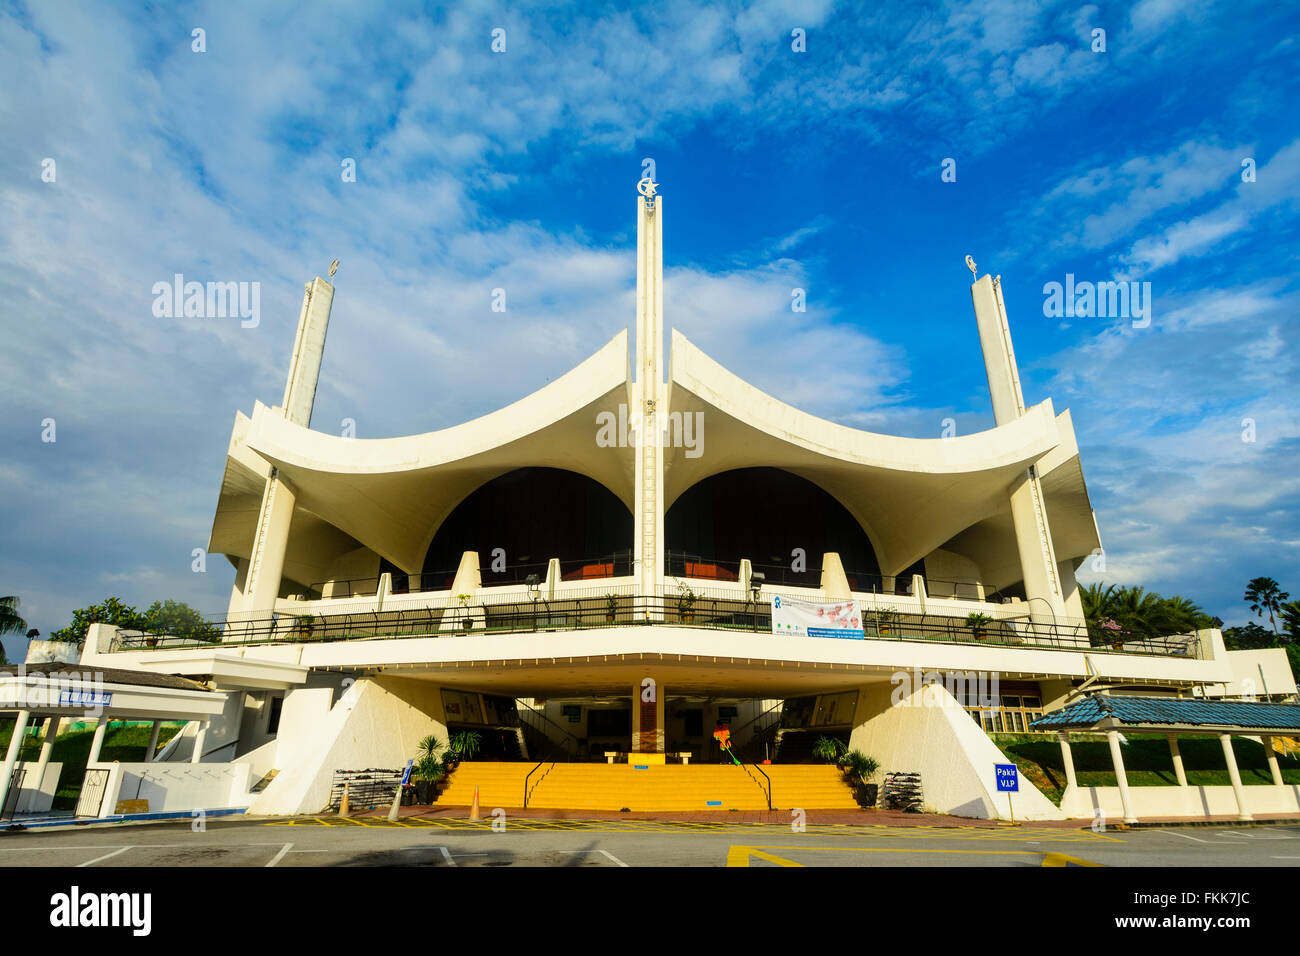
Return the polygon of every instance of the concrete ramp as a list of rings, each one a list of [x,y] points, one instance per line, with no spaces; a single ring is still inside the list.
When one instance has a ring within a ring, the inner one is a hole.
[[[379,768],[400,768],[415,755],[420,738],[435,732],[441,741],[446,739],[446,730],[439,720],[442,710],[438,687],[426,682],[394,678],[358,679],[318,722],[291,729],[282,724],[278,755],[292,758],[249,806],[249,814],[286,815],[318,812],[328,804],[334,771]]]
[[[1064,820],[1067,816],[1022,775],[1017,793],[996,792],[994,764],[1011,763],[942,684],[925,684],[894,703],[892,685],[863,687],[850,746],[880,761],[881,769],[875,780],[883,783],[884,775],[892,771],[915,771],[921,774],[924,806],[943,814],[986,819],[1009,819],[1013,807],[1015,820]]]

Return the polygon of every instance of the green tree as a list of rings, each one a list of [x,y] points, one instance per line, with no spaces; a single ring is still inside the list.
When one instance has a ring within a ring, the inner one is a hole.
[[[1282,604],[1287,601],[1289,594],[1280,590],[1278,582],[1270,577],[1258,577],[1251,580],[1247,585],[1243,599],[1249,603],[1252,612],[1262,617],[1266,611],[1276,636],[1278,632],[1275,616],[1280,610]]]
[[[1300,644],[1300,601],[1293,601],[1282,605],[1280,610],[1285,636],[1289,644],[1294,645]]]
[[[98,623],[109,624],[132,630],[144,630],[144,619],[134,607],[125,605],[116,597],[109,597],[101,604],[75,610],[72,621],[67,627],[54,631],[51,635],[51,640],[74,643],[83,642],[91,624]]]
[[[1268,648],[1277,646],[1277,637],[1267,629],[1253,622],[1249,622],[1245,626],[1224,629],[1223,634],[1226,650],[1250,650]]]
[[[0,597],[0,640],[4,635],[13,634],[21,635],[27,632],[27,623],[18,612],[19,598],[15,596]],[[0,643],[0,666],[7,663],[2,643]]]
[[[220,640],[220,629],[207,621],[197,610],[182,602],[168,600],[164,602],[155,601],[142,615],[142,629],[153,633],[209,641]]]
[[[15,596],[0,597],[0,636],[11,634],[25,634],[27,630],[27,623],[18,612],[19,598]]]

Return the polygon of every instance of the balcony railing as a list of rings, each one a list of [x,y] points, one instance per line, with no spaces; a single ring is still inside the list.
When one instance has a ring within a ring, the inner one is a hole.
[[[383,610],[329,614],[281,614],[265,618],[217,620],[212,624],[223,635],[217,642],[130,631],[120,632],[112,650],[280,643],[318,643],[357,640],[523,633],[657,625],[752,633],[774,641],[791,639],[771,633],[771,591],[764,591],[757,602],[741,599],[729,592],[683,591],[666,588],[657,595],[616,594],[592,587],[549,600],[540,593],[533,599],[457,603],[447,599],[440,607],[421,603],[387,605]],[[868,612],[864,639],[929,642],[1187,657],[1197,656],[1195,637],[1130,637],[1118,642],[1090,634],[1086,622],[1047,624],[1018,620],[997,620],[975,628],[958,617],[929,614],[902,614],[881,621]]]

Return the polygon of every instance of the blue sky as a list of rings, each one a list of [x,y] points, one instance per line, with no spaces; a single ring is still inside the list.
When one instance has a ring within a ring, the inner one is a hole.
[[[1300,13],[1284,4],[1147,1],[1126,5],[1000,1],[986,4],[670,3],[594,7],[535,4],[257,6],[224,2],[156,8],[50,2],[0,5],[0,438],[0,593],[19,595],[28,621],[48,634],[74,609],[114,594],[141,606],[168,596],[222,613],[234,574],[222,558],[193,574],[190,550],[206,545],[234,410],[279,401],[304,281],[342,260],[313,427],[335,432],[351,417],[361,438],[440,428],[510,403],[567,370],[633,320],[635,181],[651,156],[665,197],[666,320],[742,377],[811,412],[875,431],[934,438],[951,416],[962,434],[993,425],[963,257],[1002,277],[1027,400],[1071,408],[1107,556],[1106,579],[1186,595],[1232,624],[1245,621],[1244,582],[1265,573],[1300,593],[1300,425],[1295,375],[1300,167]],[[1043,286],[1071,274],[1092,281],[1121,278],[1152,283],[1153,323],[1045,316]],[[154,318],[151,287],[180,271],[190,280],[260,281],[262,320]],[[807,289],[808,312],[790,313],[791,288]],[[509,312],[489,311],[495,287],[507,289]],[[341,181],[342,159],[356,159],[357,182]],[[790,49],[793,29],[806,30],[806,53]],[[941,163],[956,160],[956,182],[941,182]],[[205,30],[206,53],[191,50],[193,28]],[[45,418],[56,420],[56,442],[40,440]],[[1106,30],[1106,52],[1091,50],[1095,28]],[[490,50],[495,28],[505,30],[505,53]],[[56,181],[42,181],[43,159],[55,160]]]

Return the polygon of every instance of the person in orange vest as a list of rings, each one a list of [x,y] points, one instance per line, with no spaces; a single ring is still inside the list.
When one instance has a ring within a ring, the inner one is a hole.
[[[734,763],[739,764],[739,761],[731,751],[730,732],[728,725],[724,720],[719,720],[716,724],[712,737],[717,741],[722,752],[726,754],[732,759]]]

